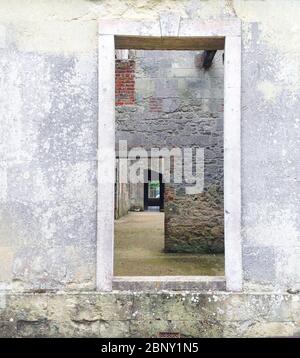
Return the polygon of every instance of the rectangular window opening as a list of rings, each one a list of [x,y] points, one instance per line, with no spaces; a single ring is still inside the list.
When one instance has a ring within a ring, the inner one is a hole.
[[[182,20],[176,37],[161,35],[163,30],[155,22],[147,24],[105,20],[100,22],[99,51],[99,91],[98,170],[97,289],[101,291],[122,290],[226,290],[238,291],[242,289],[241,234],[240,226],[241,204],[240,165],[241,40],[240,35],[240,22],[196,22]]]
[[[114,239],[114,267],[115,287],[120,288],[136,287],[146,288],[144,281],[156,282],[156,286],[163,287],[184,277],[189,282],[203,287],[214,277],[218,282],[220,290],[225,287],[224,258],[223,130],[224,75],[223,50],[192,51],[184,50],[140,50],[124,49],[115,51],[115,139],[116,161],[115,206]],[[158,153],[156,158],[152,153]]]

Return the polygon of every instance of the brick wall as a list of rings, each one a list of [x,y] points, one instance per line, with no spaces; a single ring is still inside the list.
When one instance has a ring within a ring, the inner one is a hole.
[[[116,60],[115,72],[116,86],[115,92],[116,98],[116,106],[131,105],[135,103],[135,60]]]

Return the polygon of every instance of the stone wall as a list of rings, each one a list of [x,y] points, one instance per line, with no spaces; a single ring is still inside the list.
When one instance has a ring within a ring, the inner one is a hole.
[[[135,63],[135,102],[127,106],[125,101],[120,101],[119,87],[116,91],[116,110],[117,116],[116,125],[116,139],[128,140],[128,147],[138,146],[149,150],[153,148],[167,148],[171,150],[174,147],[204,148],[204,193],[194,196],[185,193],[186,183],[178,184],[166,183],[165,188],[173,192],[172,198],[169,202],[169,196],[165,196],[165,250],[171,252],[220,252],[224,251],[223,192],[223,81],[224,71],[222,59],[222,51],[218,51],[212,66],[209,70],[201,69],[199,65],[202,51],[138,51],[129,51],[129,60],[117,61],[116,81],[119,81],[119,69],[122,65],[122,70],[130,68],[130,75],[122,77],[122,91],[124,99],[131,95],[126,89],[132,87],[132,74]]]
[[[299,335],[299,305],[300,272],[299,268],[300,250],[299,160],[300,154],[299,127],[300,97],[299,56],[300,4],[298,0],[233,1],[155,0],[126,2],[117,0],[90,1],[76,0],[67,1],[0,0],[0,64],[1,68],[0,95],[0,189],[0,279],[1,335],[49,335],[53,334],[90,335],[102,325],[102,336],[153,335],[159,330],[175,329],[190,336],[213,335],[223,312],[227,314],[222,335]],[[238,295],[230,292],[223,294],[231,304],[219,299],[219,293],[206,294],[207,300],[211,305],[211,315],[206,319],[201,308],[201,293],[177,292],[172,298],[160,299],[164,294],[158,292],[136,295],[128,292],[125,302],[116,299],[116,293],[104,296],[101,306],[102,322],[99,315],[68,316],[71,291],[86,291],[73,295],[84,302],[84,307],[95,298],[96,257],[97,131],[98,111],[97,88],[97,21],[102,18],[159,19],[159,13],[174,12],[185,18],[216,21],[237,18],[242,21],[242,202],[243,292]],[[113,314],[119,306],[123,312],[127,302],[151,307],[151,316],[148,309],[136,310],[142,314],[135,319]],[[170,306],[177,308],[175,298],[180,302],[188,302],[184,309],[184,315],[175,317],[176,328],[170,324]],[[25,290],[47,291],[60,290],[60,294],[23,294]],[[296,293],[290,296],[287,291]],[[196,304],[198,295],[200,304]]]
[[[219,188],[211,186],[208,191],[198,194],[181,196],[175,197],[173,189],[171,195],[168,187],[166,193],[165,212],[165,251],[170,252],[190,252],[213,253],[220,253],[224,252],[223,206],[222,199],[222,193],[218,192]]]
[[[0,70],[1,74],[0,107],[0,174],[0,287],[6,289],[26,290],[31,289],[51,289],[56,288],[93,290],[95,286],[96,260],[97,136],[97,50],[91,50],[74,53],[66,51],[60,54],[50,51],[24,49],[18,41],[18,30],[10,22],[1,27]],[[0,11],[1,23],[5,22],[2,12],[4,5],[1,0]],[[53,30],[50,24],[49,33]],[[27,2],[26,9],[31,6]]]
[[[129,186],[130,190],[130,195],[129,193],[130,199],[130,209],[134,211],[143,211],[144,209],[144,184],[142,183],[134,183],[136,184],[131,183]]]
[[[148,338],[157,336],[159,332],[173,332],[180,333],[181,337],[268,337],[300,336],[299,314],[300,304],[299,295],[285,294],[239,294],[216,292],[212,293],[190,292],[183,293],[173,292],[134,292],[115,292],[110,294],[89,293],[23,294],[10,294],[5,297],[0,297],[0,337],[143,337]]]

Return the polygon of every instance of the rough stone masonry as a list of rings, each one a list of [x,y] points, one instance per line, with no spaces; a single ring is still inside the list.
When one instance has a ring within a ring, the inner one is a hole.
[[[260,1],[183,0],[107,1],[72,0],[68,1],[0,0],[0,9],[0,208],[0,336],[106,336],[110,337],[137,336],[150,337],[162,331],[180,332],[184,336],[299,336],[300,243],[299,134],[300,117],[299,32],[300,3],[296,0]],[[105,18],[131,19],[142,22],[146,19],[158,21],[164,13],[171,13],[184,19],[215,21],[240,19],[242,28],[242,104],[241,128],[242,158],[242,242],[243,290],[238,293],[220,291],[164,292],[160,290],[144,292],[96,292],[97,132],[98,111],[97,82],[98,77],[97,42],[98,20]]]

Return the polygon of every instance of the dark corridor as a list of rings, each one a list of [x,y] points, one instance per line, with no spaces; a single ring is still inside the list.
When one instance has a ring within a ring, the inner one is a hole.
[[[164,185],[161,172],[160,174],[154,171],[148,170],[145,175],[146,176],[144,186],[144,210],[146,211],[153,207],[158,207],[160,211],[164,211]]]

